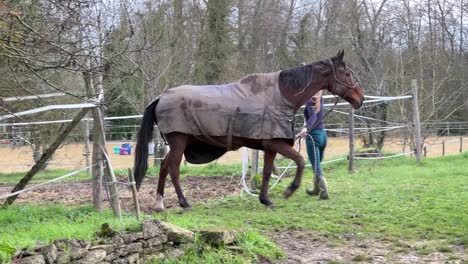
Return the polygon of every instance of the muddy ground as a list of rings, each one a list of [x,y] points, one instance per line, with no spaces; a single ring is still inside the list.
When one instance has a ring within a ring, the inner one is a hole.
[[[266,234],[287,253],[287,259],[273,263],[360,263],[464,263],[468,258],[462,246],[452,246],[449,252],[433,252],[429,254],[423,254],[417,253],[417,248],[425,244],[434,244],[434,241],[420,241],[413,245],[403,242],[397,247],[393,243],[374,239],[357,240],[351,235],[343,237],[339,242],[333,242],[317,232],[294,230],[284,230]],[[44,186],[20,195],[17,202],[32,202],[40,204],[60,203],[74,205],[91,203],[91,182],[60,183]],[[241,192],[240,178],[236,177],[214,176],[216,177],[189,177],[182,179],[181,184],[186,196],[192,204],[197,204],[231,195],[237,195]],[[142,211],[151,212],[155,202],[155,192],[157,182],[155,178],[146,178],[139,193],[139,200]],[[169,208],[178,206],[176,195],[173,189],[172,183],[168,180],[165,197],[165,205]],[[122,189],[121,196],[123,210],[129,211],[133,210],[132,193],[123,187],[118,187]],[[0,184],[0,196],[7,193],[12,189],[12,185]],[[272,263],[263,259],[261,263]],[[104,206],[109,207],[107,200]]]

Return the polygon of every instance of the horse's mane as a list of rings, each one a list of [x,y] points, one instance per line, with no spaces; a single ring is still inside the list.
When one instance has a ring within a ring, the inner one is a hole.
[[[284,70],[280,72],[278,81],[280,86],[288,89],[297,90],[304,89],[306,85],[310,83],[313,77],[313,73],[315,69],[321,65],[324,61],[320,61],[302,66]]]

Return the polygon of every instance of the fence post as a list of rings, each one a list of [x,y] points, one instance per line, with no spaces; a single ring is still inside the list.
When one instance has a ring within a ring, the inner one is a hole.
[[[348,167],[348,171],[349,173],[353,173],[354,171],[354,163],[353,165],[354,157],[354,146],[355,142],[354,133],[354,110],[352,106],[350,106],[349,113],[349,150]]]
[[[423,147],[423,153],[424,157],[427,157],[427,148],[425,147]]]
[[[463,151],[463,137],[460,137],[460,145],[459,152],[462,153]]]
[[[422,142],[421,137],[420,118],[419,114],[418,95],[417,79],[412,79],[411,83],[413,95],[413,118],[414,134],[415,148],[415,152],[416,160],[418,164],[421,162],[421,154]]]
[[[445,156],[445,141],[442,141],[442,156]]]
[[[259,150],[254,150],[253,148],[252,152],[251,163],[251,177],[255,176],[258,172],[258,168],[259,154]]]
[[[96,173],[93,173],[92,182],[93,203],[93,207],[98,211],[101,211],[103,207],[102,200],[103,202],[102,182],[104,175],[104,161],[101,156],[100,158],[97,165],[95,166],[97,170],[92,170]]]
[[[135,208],[135,212],[138,220],[140,220],[140,208],[139,204],[137,191],[133,173],[132,170],[133,169],[128,168],[128,174],[129,182],[132,192]]]

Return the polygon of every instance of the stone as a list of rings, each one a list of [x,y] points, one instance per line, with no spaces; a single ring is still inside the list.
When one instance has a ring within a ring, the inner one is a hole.
[[[112,243],[115,245],[121,245],[125,244],[125,242],[124,238],[120,235],[115,235],[112,239]]]
[[[127,260],[124,258],[118,258],[114,260],[110,263],[115,264],[128,264]]]
[[[194,232],[190,231],[191,230],[184,229],[172,224],[165,222],[160,222],[161,225],[168,238],[168,240],[173,242],[180,243],[192,243],[194,240]]]
[[[108,254],[114,250],[116,246],[108,244],[103,244],[105,245],[98,245],[90,247],[89,250],[94,250],[101,249],[106,251],[106,254]]]
[[[169,242],[163,243],[163,249],[169,249],[173,248],[173,243],[171,241],[167,241]]]
[[[135,253],[133,254],[132,254],[126,257],[127,263],[132,264],[136,264],[140,263],[140,258],[139,253]]]
[[[46,264],[50,264],[54,263],[57,257],[58,251],[57,246],[56,248],[55,244],[51,244],[48,246],[44,247],[41,249],[41,253],[43,256]]]
[[[162,251],[163,249],[163,245],[161,244],[157,245],[155,245],[149,248],[144,248],[143,250],[143,254],[146,255],[155,255]]]
[[[104,260],[107,254],[105,250],[101,249],[96,249],[98,250],[94,250],[88,251],[84,258],[83,258],[76,262],[76,263],[81,264],[93,264]]]
[[[105,260],[108,261],[113,261],[120,257],[127,256],[127,255],[139,252],[143,250],[143,247],[141,242],[135,242],[137,243],[132,243],[123,245],[117,248],[106,256]]]
[[[146,241],[148,240],[144,240],[142,239],[138,241],[141,242],[143,247],[143,248],[147,248],[150,247],[148,242]]]
[[[22,251],[20,251],[15,254],[17,256],[20,258],[24,258],[30,256],[34,256],[38,254],[34,251],[29,249],[25,249]]]
[[[59,240],[55,240],[53,244],[56,246],[59,251],[66,251],[72,248],[85,248],[85,249],[89,248],[90,244],[89,242],[84,241],[80,240],[68,239],[61,239]]]
[[[143,233],[141,232],[137,232],[139,233],[133,233],[121,234],[120,236],[124,241],[127,244],[143,238]]]
[[[167,250],[165,255],[166,255],[167,258],[178,258],[184,255],[184,251],[180,248],[173,248],[168,250]]]
[[[72,260],[77,260],[83,258],[87,252],[88,249],[90,245],[90,243],[85,241],[80,240],[66,239],[60,239],[62,240],[57,240],[52,243],[56,246],[57,250],[66,253],[71,259]]]
[[[116,250],[117,251],[114,251],[110,253],[108,253],[104,260],[109,262],[113,262],[115,260],[120,257],[120,252]]]
[[[55,261],[58,264],[65,264],[70,263],[70,255],[68,253],[60,252],[57,255],[57,257]]]
[[[41,255],[33,255],[31,256],[30,256],[20,259],[15,263],[28,264],[44,264],[46,263],[44,257]]]
[[[233,230],[203,230],[201,231],[200,232],[200,237],[206,242],[210,244],[217,245],[222,245],[222,244],[226,245],[234,243],[236,239],[237,232]]]
[[[146,241],[148,245],[148,247],[151,247],[157,245],[162,244],[168,241],[168,237],[165,235],[160,235],[160,236],[149,239]]]
[[[124,256],[130,254],[139,252],[143,250],[143,247],[141,242],[134,242],[136,243],[131,243],[124,246],[123,247],[123,252],[124,254],[120,256]]]
[[[69,255],[72,261],[73,260],[77,260],[83,258],[87,253],[88,252],[86,248],[74,248],[70,249]]]
[[[152,220],[147,220],[143,221],[142,226],[142,228],[143,238],[146,239],[152,238],[160,235],[164,233],[164,231],[160,223],[161,223],[159,220],[155,219],[150,219]]]

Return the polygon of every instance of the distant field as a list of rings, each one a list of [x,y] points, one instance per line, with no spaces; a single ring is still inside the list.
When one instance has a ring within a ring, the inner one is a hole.
[[[23,172],[28,170],[33,164],[32,155],[32,151],[30,147],[11,148],[4,146],[0,148],[0,173]],[[85,167],[84,144],[68,144],[59,149],[49,165],[48,169],[77,169]],[[453,154],[458,153],[459,147],[459,137],[435,137],[427,139],[428,144],[427,155],[433,157],[442,155],[442,141],[451,142],[446,144],[446,154]],[[348,141],[347,137],[329,137],[328,146],[326,152],[326,159],[331,159],[348,154]],[[108,142],[107,147],[114,167],[125,169],[133,166],[133,155],[125,156],[113,154],[113,150],[114,146],[119,146],[123,143],[131,143],[134,150],[134,142]],[[399,139],[395,139],[389,138],[383,149],[387,152],[403,152],[403,146]],[[234,151],[228,153],[218,161],[222,163],[239,163],[242,159],[242,151]],[[468,149],[468,141],[465,137],[465,149]],[[300,152],[305,155],[305,148]],[[405,152],[408,152],[408,146],[406,146]],[[361,147],[358,141],[357,148]]]

